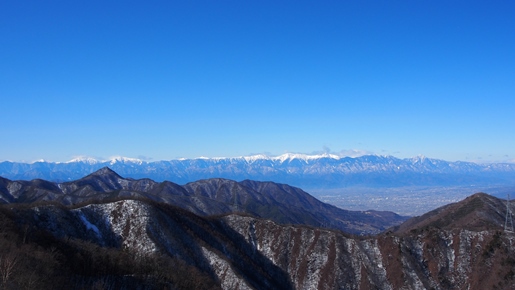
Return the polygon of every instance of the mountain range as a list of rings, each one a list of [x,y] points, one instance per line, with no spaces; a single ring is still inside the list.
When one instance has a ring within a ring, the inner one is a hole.
[[[51,202],[67,206],[96,203],[103,203],[127,198],[149,200],[176,206],[202,216],[211,216],[238,212],[272,220],[278,223],[289,224],[299,224],[336,229],[356,234],[368,234],[377,233],[403,221],[407,218],[389,212],[375,211],[348,211],[322,202],[300,189],[284,184],[246,180],[240,182],[217,178],[195,181],[182,186],[168,181],[156,182],[150,179],[128,179],[122,177],[107,167],[75,181],[58,183],[37,179],[30,181],[16,181],[0,178],[0,203],[31,203]]]
[[[19,181],[0,179],[0,190],[4,203],[0,208],[0,281],[2,289],[515,289],[515,244],[512,230],[504,231],[507,214],[515,209],[512,204],[484,193],[477,193],[459,202],[447,205],[371,236],[354,235],[334,228],[310,224],[308,219],[277,221],[275,212],[297,217],[303,208],[314,213],[309,217],[348,218],[352,213],[338,211],[312,199],[301,190],[287,185],[247,180],[239,182],[222,179],[201,180],[181,186],[168,182],[123,178],[107,167],[75,181],[57,183],[43,180]],[[373,218],[356,215],[365,225],[377,218],[374,214],[363,212]],[[262,205],[268,205],[263,213],[254,212]],[[224,204],[230,212],[219,211]],[[250,203],[261,205],[254,208]]]
[[[181,184],[209,178],[222,178],[240,181],[247,179],[262,181],[270,181],[288,184],[306,189],[337,188],[352,186],[383,187],[408,186],[468,186],[473,185],[482,186],[515,185],[515,163],[504,163],[482,164],[461,161],[451,162],[419,156],[414,158],[401,159],[390,156],[369,155],[358,157],[340,157],[328,154],[317,155],[285,154],[280,156],[272,157],[260,155],[231,158],[201,158],[148,162],[136,159],[120,157],[101,161],[90,158],[80,158],[62,163],[40,161],[32,163],[20,163],[5,161],[0,163],[0,177],[21,180],[42,179],[60,182],[74,180],[107,166],[126,177],[135,178],[148,178],[158,181],[170,181]]]

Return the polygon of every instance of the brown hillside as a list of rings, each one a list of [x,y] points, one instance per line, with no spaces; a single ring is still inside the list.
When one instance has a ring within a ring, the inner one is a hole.
[[[400,233],[405,233],[413,230],[429,228],[430,227],[449,230],[452,229],[463,229],[476,231],[501,229],[504,227],[506,212],[506,201],[484,193],[477,193],[459,202],[450,204],[431,211],[421,216],[410,219],[401,225],[395,228],[395,232]],[[513,206],[511,206],[512,210],[513,213]]]

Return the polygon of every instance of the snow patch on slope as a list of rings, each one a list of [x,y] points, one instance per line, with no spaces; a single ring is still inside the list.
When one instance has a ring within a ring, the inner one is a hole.
[[[149,222],[149,207],[145,203],[132,200],[124,200],[122,201],[107,204],[99,205],[103,210],[107,221],[115,234],[119,235],[122,240],[122,247],[126,247],[134,249],[142,253],[153,253],[157,251],[157,247],[147,234],[147,225]]]
[[[204,247],[202,247],[202,251],[204,256],[211,266],[215,272],[217,276],[221,278],[222,289],[241,289],[239,290],[253,289],[248,286],[242,278],[238,277],[231,267],[229,263],[225,260],[221,258],[217,255]]]
[[[98,227],[87,220],[87,219],[82,212],[78,212],[79,216],[79,217],[85,225],[87,229],[88,230],[92,230],[97,236],[100,240],[102,237],[101,233],[98,228]]]

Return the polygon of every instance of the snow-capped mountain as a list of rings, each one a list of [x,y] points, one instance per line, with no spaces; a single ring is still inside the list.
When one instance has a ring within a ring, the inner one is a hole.
[[[418,185],[428,186],[475,185],[515,185],[515,163],[480,164],[460,161],[452,162],[420,156],[412,158],[401,159],[391,156],[366,155],[359,157],[344,157],[328,154],[312,155],[287,153],[279,156],[258,155],[226,158],[199,158],[149,162],[134,158],[114,157],[107,160],[100,160],[84,157],[77,158],[63,163],[41,162],[28,163],[0,162],[0,176],[11,179],[29,180],[38,178],[55,181],[63,181],[77,179],[106,166],[125,176],[133,178],[148,178],[158,181],[166,180],[182,184],[201,179],[214,178],[225,178],[240,181],[247,179],[285,183],[304,188],[332,188],[350,186],[395,186]]]
[[[66,162],[64,163],[83,163],[92,164],[103,163],[101,164],[108,163],[112,164],[119,163],[139,163],[139,164],[143,163],[143,161],[139,159],[120,156],[114,156],[106,160],[100,160],[90,157],[84,156],[80,156]],[[41,162],[42,161],[37,161],[33,163]]]
[[[80,156],[66,162],[67,163],[82,163],[95,164],[99,162],[97,159],[90,157],[84,156]]]

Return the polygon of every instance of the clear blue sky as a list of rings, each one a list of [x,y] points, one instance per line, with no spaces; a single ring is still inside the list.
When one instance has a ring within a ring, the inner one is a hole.
[[[199,157],[238,156],[259,153],[278,155],[286,152],[307,153],[326,150],[337,152],[351,149],[403,158],[421,154],[434,158],[471,161],[515,160],[515,1],[135,1],[0,1],[0,160],[31,161],[38,159],[65,161],[79,155],[104,158],[116,155],[153,160]]]

